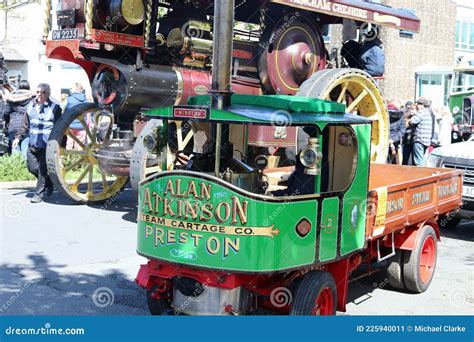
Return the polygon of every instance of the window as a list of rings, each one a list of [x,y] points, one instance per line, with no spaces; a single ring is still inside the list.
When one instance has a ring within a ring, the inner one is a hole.
[[[471,75],[467,73],[457,72],[456,72],[454,76],[454,79],[452,85],[452,92],[456,93],[457,92],[464,92],[474,88],[474,75]]]
[[[400,30],[399,35],[403,38],[408,38],[412,39],[414,35],[414,33],[410,31],[404,30]],[[411,14],[416,15],[416,11],[414,9],[410,9],[402,8],[402,10]]]
[[[440,73],[417,73],[416,77],[417,79],[417,97],[424,96],[432,100],[434,107],[438,107],[447,104],[449,95],[449,73],[442,72]]]
[[[331,41],[331,26],[329,25],[325,25],[327,26],[323,27],[323,39],[325,44],[330,43]]]
[[[457,49],[474,51],[474,23],[462,21],[458,20],[456,24],[456,41],[455,46]]]

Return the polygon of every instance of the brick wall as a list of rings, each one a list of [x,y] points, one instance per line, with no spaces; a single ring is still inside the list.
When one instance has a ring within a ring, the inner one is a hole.
[[[405,100],[412,100],[415,95],[415,70],[421,66],[430,65],[435,67],[454,66],[455,55],[456,4],[451,0],[385,0],[384,3],[392,7],[413,9],[421,20],[421,28],[419,33],[414,35],[412,39],[408,38],[401,38],[398,30],[382,28],[381,38],[383,42],[387,60],[386,69],[386,78],[381,84],[384,95],[388,98],[399,98]]]
[[[414,100],[415,94],[415,71],[422,66],[441,67],[454,67],[455,56],[456,4],[451,0],[383,0],[384,4],[397,8],[403,8],[415,10],[416,14],[421,20],[421,28],[419,33],[413,35],[413,38],[400,38],[400,31],[392,28],[382,28],[381,37],[386,55],[386,79],[381,81],[380,85],[386,98],[391,99]],[[341,41],[342,25],[333,25],[331,33],[331,42],[328,47],[335,45],[341,48]]]

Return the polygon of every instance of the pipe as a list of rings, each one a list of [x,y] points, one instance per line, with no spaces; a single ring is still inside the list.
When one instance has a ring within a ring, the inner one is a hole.
[[[213,44],[213,56],[212,61],[213,65],[212,70],[212,88],[210,92],[212,96],[212,107],[221,110],[231,105],[231,70],[233,42],[234,12],[234,4],[235,0],[215,0],[214,5]]]
[[[234,16],[234,0],[215,0],[214,3],[213,48],[213,58],[211,90],[210,91],[212,108],[222,110],[230,106],[232,93],[231,90],[231,72],[232,60],[233,38]],[[223,144],[227,144],[229,139],[228,125],[217,124],[213,133],[216,142],[215,169],[215,176],[219,178],[220,170],[221,154]]]

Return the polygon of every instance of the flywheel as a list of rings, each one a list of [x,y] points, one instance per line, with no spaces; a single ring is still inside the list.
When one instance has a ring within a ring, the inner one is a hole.
[[[262,37],[259,48],[260,52],[259,63],[259,73],[266,92],[288,95],[295,95],[302,83],[317,71],[325,68],[326,64],[326,52],[323,40],[320,32],[311,19],[297,12],[287,14],[272,26],[267,28]]]

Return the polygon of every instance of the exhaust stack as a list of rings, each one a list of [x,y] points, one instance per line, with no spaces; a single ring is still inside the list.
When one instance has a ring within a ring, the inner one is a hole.
[[[214,0],[214,7],[213,47],[212,88],[210,92],[212,108],[221,110],[225,109],[231,105],[231,73],[233,40],[234,14],[234,4],[235,0]],[[214,172],[216,177],[220,176],[221,155],[223,149],[229,150],[229,125],[225,125],[218,123],[212,133],[216,140],[215,151],[215,155],[216,159]],[[229,153],[225,151],[224,156]]]
[[[234,14],[234,4],[235,0],[215,0],[214,5],[213,49],[212,86],[210,93],[212,97],[212,107],[220,110],[224,109],[230,105],[232,93],[231,90],[231,70],[232,60],[233,38]]]

